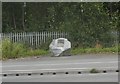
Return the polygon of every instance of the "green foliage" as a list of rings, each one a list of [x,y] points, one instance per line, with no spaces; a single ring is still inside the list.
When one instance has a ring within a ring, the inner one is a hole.
[[[52,41],[49,37],[44,44],[44,42],[38,47],[41,49],[45,50],[49,50],[49,46]]]
[[[27,49],[23,46],[26,46],[20,43],[13,43],[12,46],[13,44],[12,48],[13,48],[11,53],[12,57],[12,58],[16,58],[24,56],[24,54],[25,54]]]
[[[1,58],[4,59],[9,59],[13,58],[11,59],[16,58],[22,57],[33,56],[38,56],[45,55],[49,54],[48,47],[49,46],[45,46],[48,44],[43,45],[43,49],[41,46],[41,49],[35,49],[35,50],[27,48],[24,44],[18,43],[12,43],[9,39],[5,39],[1,42],[3,43],[0,43],[0,49],[2,49],[1,52],[2,50],[1,54],[2,54]],[[117,53],[118,52],[118,48],[116,45],[115,47],[107,48],[76,48],[71,50],[71,52],[73,55],[85,53],[107,53],[105,52],[112,53]],[[49,41],[48,42],[49,44]]]
[[[3,58],[1,59],[10,59],[24,57],[29,56],[33,56],[44,55],[48,54],[48,51],[47,51],[43,49],[35,49],[37,50],[28,49],[24,44],[20,43],[13,43],[8,39],[4,39],[2,43],[0,43],[0,47],[2,44],[2,47],[0,49],[2,49],[1,52],[2,50],[1,54],[2,53],[1,57]]]
[[[69,28],[70,38],[71,36],[71,41],[74,42],[74,41],[79,43],[78,46],[81,45],[84,47],[88,47],[87,46],[91,47],[95,45],[96,40],[98,40],[102,42],[106,41],[106,39],[107,38],[109,37],[107,36],[111,37],[110,33],[109,34],[105,34],[111,31],[110,30],[109,21],[109,16],[105,13],[106,12],[102,10],[102,3],[86,3],[88,4],[81,3],[79,8],[81,8],[81,11],[76,11],[75,7],[72,11],[70,11],[72,15],[67,17],[67,18],[71,18],[63,24],[65,24],[65,27],[64,27],[67,31]],[[107,37],[105,38],[103,38],[103,37]],[[73,8],[72,6],[71,9]],[[101,36],[102,35],[104,36]]]
[[[120,54],[120,44],[119,42],[118,49],[118,54]]]
[[[3,39],[2,46],[2,54],[3,58],[17,58],[24,55],[24,54],[26,50],[26,49],[23,44],[17,43],[12,43],[9,39],[5,39],[4,41]]]
[[[26,6],[24,6],[24,3],[16,3],[18,2],[13,3],[9,3],[5,2],[7,3],[3,3],[3,28],[4,26],[3,32],[7,32],[26,31],[40,31],[53,30],[51,31],[58,30],[65,30],[70,31],[67,29],[73,30],[70,28],[76,28],[81,30],[90,26],[89,31],[92,32],[91,28],[92,29],[100,30],[101,27],[108,28],[110,28],[108,24],[110,23],[110,26],[115,29],[118,28],[119,6],[120,6],[119,3],[104,3],[100,2],[92,3],[70,3],[48,3],[50,2],[44,3],[26,3]],[[25,19],[25,28],[23,28],[23,19]],[[94,31],[93,32],[94,34]]]
[[[119,25],[120,19],[119,21],[120,13],[119,7],[120,8],[119,2],[113,3],[100,2],[92,3],[87,2],[79,3],[48,3],[50,2],[44,3],[26,3],[26,7],[24,7],[24,3],[16,3],[18,2],[13,3],[9,3],[5,2],[7,3],[3,3],[3,32],[20,32],[27,31],[25,32],[37,31],[65,31],[69,33],[70,37],[71,38],[69,38],[72,43],[73,47],[78,48],[76,47],[81,47],[85,48],[90,47],[94,47],[96,43],[97,40],[100,41],[101,45],[104,47],[112,47],[114,43],[113,41],[117,38],[110,33],[113,31],[118,31],[119,27]],[[44,44],[40,47],[45,48],[43,47],[47,45],[45,44]]]
[[[44,55],[48,54],[48,51],[40,49],[36,49],[38,50],[29,50],[26,52],[26,56],[37,56]]]
[[[2,57],[5,58],[9,58],[11,56],[12,48],[12,44],[9,39],[5,39],[4,41],[3,39],[2,46]]]
[[[109,48],[76,48],[71,50],[73,51],[71,51],[73,55],[75,55],[85,53],[117,53],[118,51],[118,47],[111,47]]]
[[[90,70],[90,73],[98,73],[100,72],[96,69],[94,68]]]

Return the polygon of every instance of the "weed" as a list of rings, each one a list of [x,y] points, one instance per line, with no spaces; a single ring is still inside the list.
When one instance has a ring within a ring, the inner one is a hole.
[[[96,69],[94,68],[90,70],[90,73],[98,73],[100,72]]]

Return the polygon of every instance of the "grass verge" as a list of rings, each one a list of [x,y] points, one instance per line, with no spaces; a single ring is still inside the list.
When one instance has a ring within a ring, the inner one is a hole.
[[[118,47],[112,47],[108,48],[84,48],[86,49],[80,48],[72,49],[71,52],[74,56],[75,55],[85,53],[117,53],[118,51]]]
[[[1,54],[0,55],[0,61],[1,59],[4,60],[9,59],[13,59],[23,57],[34,56],[47,55],[48,53],[48,51],[47,50],[39,49],[34,50],[27,47],[23,44],[21,43],[13,43],[8,39],[6,39],[1,42],[3,43],[0,43],[0,47],[1,45],[0,50]]]
[[[43,49],[35,49],[35,50],[28,48],[23,44],[19,43],[13,43],[9,41],[11,40],[6,39],[1,43],[0,44],[0,60],[3,59],[3,60],[6,59],[13,59],[22,57],[26,57],[30,56],[28,57],[37,56],[44,56],[48,54],[49,54],[49,50],[45,49],[41,48]],[[71,54],[74,55],[85,53],[117,53],[118,51],[118,47],[113,47],[109,48],[84,48],[86,49],[82,48],[76,48],[71,50]],[[43,47],[45,47],[44,45],[46,44],[44,44]]]
[[[28,50],[25,55],[28,56],[34,56],[47,55],[49,52],[48,51],[40,49],[36,49],[38,50]]]

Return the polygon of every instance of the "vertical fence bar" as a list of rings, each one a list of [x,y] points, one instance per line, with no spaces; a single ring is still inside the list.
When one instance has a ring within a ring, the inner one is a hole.
[[[18,35],[17,37],[18,33],[16,31],[16,43],[18,39]]]
[[[24,43],[23,40],[24,42],[24,39],[23,32],[21,33],[22,37],[21,35],[22,40],[20,40]]]
[[[37,48],[37,40],[38,42],[37,37],[37,31],[35,34],[35,48]]]
[[[39,32],[39,40],[40,38],[39,42],[40,40],[40,46],[41,44],[41,32]]]
[[[33,48],[33,33],[31,33],[31,38],[32,46]]]
[[[44,44],[45,42],[45,37],[46,33],[45,31],[43,37],[44,35]]]
[[[12,32],[11,33],[11,40],[14,44],[14,36]]]
[[[29,33],[26,34],[27,42],[27,43],[30,48],[29,44],[30,45]]]
[[[22,43],[22,31],[20,34],[20,40]]]
[[[24,42],[24,31],[23,33],[23,44]]]
[[[28,33],[29,37],[30,44],[28,45],[31,45],[31,36],[30,32]]]
[[[19,33],[17,33],[18,38],[17,41],[18,43],[19,41]]]
[[[16,33],[12,33],[14,34],[14,42],[16,42]]]
[[[42,36],[40,37],[42,37],[41,41],[43,42],[43,33],[42,31]]]
[[[35,48],[37,48],[37,32],[35,32],[34,37]]]
[[[58,32],[54,31],[53,32],[47,31],[49,32],[28,32],[14,33],[2,33],[2,39],[7,38],[9,38],[13,43],[17,42],[21,42],[25,44],[27,44],[31,47],[38,48],[38,46],[39,46],[43,43],[47,42],[49,38],[50,39],[53,40],[51,39],[62,38],[64,37],[65,38],[69,38],[69,34],[67,32],[63,32],[59,31]]]
[[[38,46],[40,45],[39,36],[40,38],[39,34],[40,35],[38,31]]]
[[[23,36],[24,42],[25,45],[26,43],[26,32],[24,32],[24,38]]]
[[[45,43],[45,32],[43,32],[43,43]]]

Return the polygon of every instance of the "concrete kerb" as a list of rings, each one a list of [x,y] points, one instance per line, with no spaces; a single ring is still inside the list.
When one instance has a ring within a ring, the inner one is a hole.
[[[89,72],[93,69],[87,69],[85,70],[67,70],[53,71],[40,71],[34,72],[36,71],[32,72],[15,72],[1,73],[0,75],[2,75],[2,77],[6,77],[10,76],[8,77],[13,76],[30,76],[35,75],[33,76],[38,75],[42,75],[40,76],[45,75],[57,75],[64,74],[62,75],[67,74],[65,75],[72,74],[91,74],[104,73],[116,72],[116,73],[120,71],[117,69],[95,69],[99,72],[92,72],[94,73]]]

